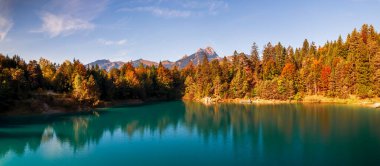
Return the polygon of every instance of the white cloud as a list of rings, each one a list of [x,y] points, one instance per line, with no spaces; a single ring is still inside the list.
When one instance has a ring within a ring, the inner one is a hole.
[[[3,41],[11,28],[12,28],[13,24],[12,21],[7,18],[0,16],[0,41]]]
[[[131,12],[135,11],[140,12],[148,12],[156,16],[168,18],[172,18],[181,17],[183,18],[191,16],[192,13],[189,11],[183,10],[175,10],[164,8],[148,6],[146,7],[126,8],[121,9],[120,11],[124,11]]]
[[[45,6],[41,12],[40,17],[42,24],[40,28],[31,32],[38,32],[47,33],[50,37],[65,36],[72,34],[78,31],[89,30],[95,28],[95,24],[92,21],[104,10],[108,3],[108,0],[100,0],[95,2],[91,0],[64,0],[66,1],[58,0],[53,0]]]
[[[212,15],[216,15],[223,11],[227,10],[229,6],[228,3],[223,0],[201,0],[203,1],[195,0],[161,0],[157,1],[147,0],[140,0],[136,1],[132,1],[127,5],[136,7],[128,7],[120,9],[117,11],[136,12],[145,12],[150,13],[155,16],[167,18],[186,18],[192,16]],[[169,5],[172,8],[168,8]]]
[[[80,30],[84,30],[93,29],[94,25],[88,21],[77,18],[73,18],[69,16],[63,15],[55,15],[51,13],[46,13],[42,14],[41,18],[43,22],[41,30],[38,32],[44,32],[48,33],[50,37],[55,37],[61,35],[68,35],[76,31]]]
[[[215,15],[222,11],[226,10],[229,6],[228,3],[223,0],[205,0],[201,1],[191,0],[184,1],[178,0],[182,5],[182,6],[186,8],[202,10],[207,13],[210,14]]]
[[[217,14],[221,11],[228,9],[228,7],[229,7],[227,3],[223,1],[217,0],[218,1],[213,1],[208,4],[208,9],[210,13],[211,14],[215,15]]]
[[[8,33],[11,29],[13,25],[13,21],[12,20],[9,16],[9,11],[11,6],[10,5],[10,1],[6,0],[0,0],[0,41],[3,41],[6,37]]]
[[[100,44],[107,45],[124,45],[128,42],[127,41],[126,39],[118,40],[113,41],[113,40],[98,39],[98,41]]]

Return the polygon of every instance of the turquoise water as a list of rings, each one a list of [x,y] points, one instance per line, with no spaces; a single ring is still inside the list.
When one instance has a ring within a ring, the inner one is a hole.
[[[104,109],[99,110],[99,116],[91,115],[42,116],[28,117],[0,118],[0,165],[150,165],[252,165],[256,164],[275,165],[380,165],[380,110],[344,105],[320,104],[245,105],[231,104],[223,104],[208,106],[199,103],[177,101],[143,105]]]

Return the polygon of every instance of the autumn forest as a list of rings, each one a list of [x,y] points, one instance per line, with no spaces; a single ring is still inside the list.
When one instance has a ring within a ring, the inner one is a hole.
[[[280,43],[267,43],[262,49],[254,42],[250,54],[235,52],[231,56],[208,61],[207,56],[203,56],[203,60],[198,66],[190,63],[183,70],[175,66],[169,69],[164,67],[161,63],[157,66],[146,66],[142,64],[136,68],[129,62],[120,68],[107,71],[96,66],[86,66],[78,60],[66,61],[61,64],[56,64],[43,58],[26,62],[18,56],[11,57],[0,55],[0,108],[9,108],[20,101],[36,98],[37,94],[49,94],[63,96],[81,105],[97,106],[101,101],[107,101],[131,99],[139,99],[143,100],[154,99],[160,100],[183,99],[197,100],[206,97],[222,99],[247,98],[256,98],[274,100],[296,100],[301,101],[306,95],[319,95],[337,98],[348,98],[351,94],[361,98],[369,98],[380,97],[380,34],[376,32],[373,26],[364,24],[359,30],[355,29],[345,37],[340,36],[335,40],[327,42],[323,45],[319,46],[305,39],[301,48],[285,46]]]

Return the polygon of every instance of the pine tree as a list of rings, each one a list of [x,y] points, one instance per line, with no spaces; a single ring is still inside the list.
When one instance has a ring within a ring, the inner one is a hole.
[[[251,58],[250,56],[251,62],[251,63],[253,74],[253,83],[251,83],[255,86],[258,82],[261,78],[262,80],[260,66],[261,65],[260,63],[258,46],[257,47],[256,43],[253,43],[251,53]]]
[[[184,83],[185,87],[185,94],[183,98],[186,99],[187,99],[191,100],[195,98],[196,88],[195,82],[192,76],[190,75],[188,76],[187,76]]]
[[[363,98],[370,97],[371,95],[370,78],[369,71],[370,67],[369,60],[367,55],[367,51],[365,48],[365,44],[363,39],[363,43],[359,41],[359,44],[355,51],[357,53],[355,59],[356,83],[355,88],[356,86],[356,92],[359,97]]]
[[[374,56],[373,61],[374,68],[373,79],[372,77],[373,81],[373,88],[375,92],[374,92],[377,97],[380,97],[380,51]]]
[[[99,88],[93,76],[91,74],[86,83],[85,93],[87,96],[86,95],[86,100],[92,105],[97,105],[99,101],[100,94],[99,92]]]
[[[275,56],[276,67],[277,75],[281,74],[281,72],[285,64],[286,52],[286,51],[285,47],[282,46],[280,42],[275,46],[275,51],[276,55]]]
[[[33,90],[37,89],[42,87],[43,77],[41,69],[37,62],[38,61],[32,60],[34,61],[30,61],[27,66],[27,72],[28,76],[27,78],[29,83],[29,87]]]
[[[278,73],[276,69],[275,58],[275,52],[274,47],[270,44],[272,43],[268,43],[265,47],[263,53],[263,79],[265,80],[269,80],[273,79],[276,75],[276,73]]]
[[[303,43],[302,50],[301,49],[301,54],[302,58],[304,58],[308,56],[309,54],[309,52],[310,48],[309,43],[307,39],[305,39]]]
[[[157,69],[157,80],[158,92],[158,96],[165,98],[168,98],[169,96],[169,91],[172,90],[173,86],[173,79],[171,75],[170,74],[169,70],[164,67],[160,61],[158,68]]]

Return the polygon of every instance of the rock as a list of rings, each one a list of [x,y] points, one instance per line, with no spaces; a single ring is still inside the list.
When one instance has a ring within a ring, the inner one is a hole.
[[[212,102],[212,101],[211,97],[204,97],[202,100],[203,102],[207,104]]]
[[[42,106],[42,108],[43,112],[47,112],[50,108],[47,103],[43,103]]]
[[[99,117],[100,116],[98,112],[97,111],[93,111],[93,114],[97,117]]]
[[[244,103],[251,104],[252,102],[252,100],[250,99],[242,99],[238,102],[240,103]]]
[[[211,104],[215,102],[211,97],[205,97],[200,100],[205,104]]]
[[[375,108],[380,108],[380,103],[374,103],[373,106]]]

